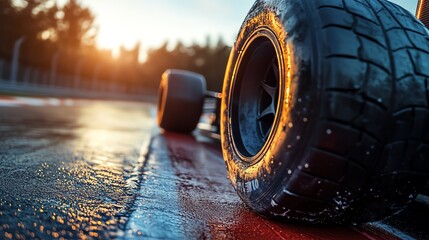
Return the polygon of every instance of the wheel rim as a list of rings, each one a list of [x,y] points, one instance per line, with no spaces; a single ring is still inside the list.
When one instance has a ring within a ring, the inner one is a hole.
[[[257,160],[258,156],[269,143],[272,137],[272,133],[276,127],[279,106],[281,95],[281,72],[279,69],[279,48],[273,33],[269,30],[263,29],[254,34],[245,45],[243,53],[237,62],[238,69],[236,77],[233,81],[233,85],[230,104],[231,116],[230,132],[232,136],[233,144],[236,151],[244,161],[252,162]]]

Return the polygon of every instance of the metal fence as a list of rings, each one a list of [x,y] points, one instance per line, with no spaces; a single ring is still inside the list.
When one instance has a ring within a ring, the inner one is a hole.
[[[0,59],[0,93],[19,94],[25,94],[51,96],[62,97],[102,98],[129,99],[144,99],[149,95],[154,94],[141,87],[126,88],[124,85],[120,85],[112,80],[97,79],[97,69],[94,70],[94,77],[88,78],[80,76],[79,68],[77,68],[75,74],[71,75],[61,74],[57,73],[54,67],[49,70],[44,70],[30,66],[26,66],[8,61],[4,59]]]

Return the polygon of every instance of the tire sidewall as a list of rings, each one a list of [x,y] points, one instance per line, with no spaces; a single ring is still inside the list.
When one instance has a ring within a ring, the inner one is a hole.
[[[293,170],[299,167],[300,162],[295,160],[304,147],[300,143],[302,134],[307,126],[294,126],[296,121],[303,118],[302,114],[297,114],[296,108],[308,108],[311,103],[302,100],[303,94],[300,86],[303,78],[309,80],[308,75],[309,67],[305,70],[304,66],[309,66],[311,54],[301,49],[304,43],[301,38],[308,37],[305,28],[290,34],[286,30],[288,24],[284,17],[288,13],[279,8],[289,3],[294,9],[302,12],[302,17],[296,17],[300,14],[295,12],[292,20],[304,23],[305,13],[303,3],[294,0],[277,2],[273,1],[255,3],[242,26],[236,42],[232,50],[225,75],[221,113],[221,133],[222,149],[230,180],[241,198],[252,208],[258,212],[265,213],[271,205],[271,198],[277,192],[281,191],[281,187]],[[284,95],[279,98],[276,121],[271,132],[271,136],[260,152],[258,157],[252,162],[245,161],[234,146],[234,142],[230,126],[232,93],[239,68],[240,59],[243,55],[248,40],[262,29],[267,29],[273,33],[278,43],[277,55],[279,64],[284,69],[279,71],[280,75],[280,90]],[[296,22],[291,24],[296,25]]]
[[[196,127],[202,113],[206,88],[205,78],[202,75],[182,70],[168,69],[162,76],[159,91],[157,115],[158,125],[162,128],[168,131],[187,133],[192,132]]]

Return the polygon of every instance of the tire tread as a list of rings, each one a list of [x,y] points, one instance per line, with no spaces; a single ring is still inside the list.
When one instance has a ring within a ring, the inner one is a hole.
[[[417,191],[429,172],[429,115],[429,67],[429,37],[421,25],[408,13],[396,5],[383,0],[342,0],[332,1],[324,0],[315,2],[318,13],[321,17],[321,33],[326,43],[335,40],[338,44],[334,46],[326,46],[323,63],[325,67],[323,89],[324,95],[320,119],[310,146],[306,151],[304,159],[305,167],[300,165],[298,170],[293,173],[291,179],[282,192],[274,196],[272,200],[279,204],[286,202],[287,206],[280,206],[290,216],[299,216],[303,210],[291,204],[291,197],[302,200],[319,202],[317,206],[307,210],[313,213],[319,211],[319,220],[337,215],[338,197],[343,197],[351,204],[341,205],[354,213],[357,209],[369,213],[359,216],[344,214],[343,218],[350,218],[354,220],[366,220],[375,219],[402,208],[411,199],[417,195]],[[308,186],[311,190],[304,190],[302,186]],[[307,218],[315,217],[307,213]]]

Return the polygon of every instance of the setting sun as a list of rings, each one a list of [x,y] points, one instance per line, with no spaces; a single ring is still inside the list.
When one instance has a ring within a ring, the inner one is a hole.
[[[179,2],[172,0],[152,1],[130,0],[123,2],[108,0],[102,1],[97,0],[93,1],[82,1],[83,4],[93,10],[96,20],[95,22],[98,28],[98,34],[96,42],[99,48],[112,50],[114,56],[118,56],[120,45],[128,49],[132,48],[140,41],[143,55],[139,59],[144,59],[144,53],[151,48],[157,47],[168,41],[171,45],[179,40],[189,45],[195,42],[204,43],[209,35],[215,42],[218,37],[222,37],[227,43],[231,45],[240,26],[247,12],[250,8],[254,1],[252,0],[237,0],[232,3],[226,0],[213,2],[215,1],[188,0]]]
[[[98,47],[104,49],[108,49],[112,51],[112,56],[116,58],[119,54],[120,50],[120,46],[129,49],[133,47],[140,41],[138,35],[132,32],[128,32],[128,29],[124,28],[119,25],[115,26],[116,22],[112,22],[105,25],[111,26],[104,31],[100,30],[96,43]]]

